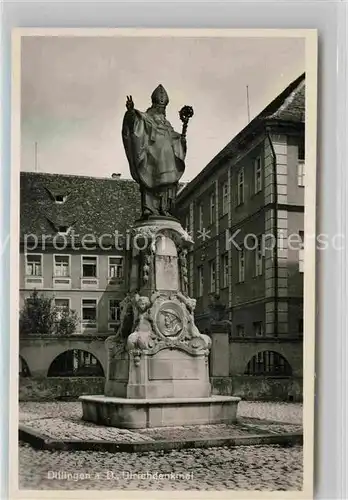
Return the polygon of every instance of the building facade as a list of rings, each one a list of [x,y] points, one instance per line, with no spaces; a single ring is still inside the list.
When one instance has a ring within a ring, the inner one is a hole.
[[[178,217],[194,238],[195,244],[188,256],[189,295],[197,299],[196,322],[201,331],[208,330],[214,340],[211,358],[211,380],[215,392],[240,395],[252,399],[301,399],[302,390],[303,330],[303,276],[305,136],[305,79],[303,75],[293,82],[214,157],[198,176],[180,190],[177,202]],[[95,384],[70,387],[62,386],[61,391],[73,394],[90,389],[94,393],[102,391],[101,377],[105,374],[106,366],[105,338],[117,328],[120,317],[120,303],[125,294],[123,277],[127,271],[125,257],[131,225],[140,215],[140,198],[137,183],[115,176],[110,179],[22,172],[21,176],[20,305],[32,294],[34,289],[54,298],[55,305],[62,309],[68,307],[78,312],[78,325],[75,334],[67,338],[46,338],[32,336],[20,340],[20,370],[23,376],[41,377],[95,374],[98,379]],[[224,306],[230,323],[224,331],[212,331],[209,308],[213,298],[217,296]],[[37,392],[51,391],[49,387],[41,385]],[[56,378],[54,392],[60,383]]]
[[[104,339],[117,329],[120,319],[120,302],[125,297],[124,276],[127,271],[125,257],[131,224],[140,216],[140,199],[136,183],[130,180],[123,180],[118,177],[107,179],[86,177],[22,172],[21,177],[20,271],[20,307],[22,308],[26,299],[31,296],[34,290],[54,298],[54,305],[61,310],[68,308],[77,312],[78,320],[76,331],[67,348],[67,339],[46,338],[42,348],[42,338],[21,338],[21,361],[28,373],[37,376],[44,376],[50,373],[50,368],[57,356],[76,349],[76,360],[71,360],[70,365],[75,361],[76,371],[85,372],[88,363],[92,371],[93,364],[103,367],[97,373],[103,377],[106,367],[104,357]],[[68,365],[68,355],[61,359],[61,372],[67,373],[74,368]],[[83,342],[86,347],[86,355],[81,354]],[[99,337],[99,344],[90,342]],[[38,359],[37,350],[42,354]]]
[[[256,380],[249,377],[261,376],[257,380],[269,383],[272,378],[280,383],[291,399],[299,398],[301,390],[303,337],[303,275],[304,215],[305,77],[303,75],[292,83],[253,120],[181,191],[178,202],[182,224],[193,234],[195,245],[189,256],[189,272],[190,294],[197,298],[196,321],[201,330],[209,329],[211,296],[215,294],[226,307],[231,326],[229,337],[229,364],[223,375],[235,379],[234,392],[245,396],[244,385]]]

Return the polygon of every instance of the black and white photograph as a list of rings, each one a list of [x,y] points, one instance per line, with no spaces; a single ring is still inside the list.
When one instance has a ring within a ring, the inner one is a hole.
[[[266,498],[281,498],[313,498],[315,193],[317,35],[315,30],[282,30],[18,29],[13,36],[12,176],[19,220],[11,229],[17,242],[15,331],[11,331],[11,346],[13,414],[18,417],[12,448],[21,498],[34,491],[38,498],[58,489],[60,499],[73,490],[74,494],[131,491],[150,499],[153,492],[227,492],[233,498]]]

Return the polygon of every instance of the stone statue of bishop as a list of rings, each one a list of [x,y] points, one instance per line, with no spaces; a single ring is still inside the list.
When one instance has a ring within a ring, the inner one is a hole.
[[[165,110],[169,102],[169,98],[164,86],[160,85],[151,93],[152,105],[145,113],[135,109],[132,96],[127,96],[126,106],[127,110],[124,117],[122,131],[123,142],[132,177],[140,185],[142,212],[143,219],[152,216],[173,216],[175,201],[179,181],[185,171],[185,158],[187,149],[186,138],[186,133],[188,121],[193,115],[193,109],[189,106],[184,106],[178,114],[183,123],[182,133],[176,132],[166,118]]]

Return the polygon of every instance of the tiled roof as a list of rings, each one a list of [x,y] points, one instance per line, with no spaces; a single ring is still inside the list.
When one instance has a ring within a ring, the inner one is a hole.
[[[282,105],[281,103],[274,112],[270,111],[268,118],[273,118],[278,120],[298,122],[305,123],[305,81],[304,77],[300,81],[290,93],[286,92],[287,96],[283,98],[282,94],[278,97],[281,97]]]
[[[73,228],[75,235],[81,236],[91,234],[97,237],[103,234],[113,233],[117,231],[124,233],[140,215],[140,197],[138,185],[132,180],[124,179],[114,179],[30,172],[21,172],[20,177],[20,237],[22,241],[25,234],[34,234],[39,237],[43,235],[50,235],[55,236],[60,226],[67,226]],[[63,204],[56,203],[53,198],[58,195],[67,197]]]
[[[262,111],[217,154],[196,177],[181,190],[178,200],[179,203],[192,191],[197,184],[203,181],[220,163],[223,160],[237,154],[243,149],[245,141],[257,134],[261,127],[264,127],[266,122],[282,122],[304,124],[305,120],[305,75],[304,73],[295,80]]]

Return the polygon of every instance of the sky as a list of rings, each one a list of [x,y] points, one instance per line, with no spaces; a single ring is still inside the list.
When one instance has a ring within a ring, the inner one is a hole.
[[[301,38],[262,38],[232,37],[208,38],[168,37],[164,38],[146,37],[78,37],[43,36],[22,38],[21,73],[21,170],[103,177],[109,177],[114,173],[120,173],[123,178],[131,178],[121,138],[121,130],[127,95],[132,95],[136,108],[144,112],[151,104],[151,94],[160,82],[167,90],[170,101],[167,107],[167,118],[179,133],[182,126],[178,114],[183,105],[193,105],[194,115],[189,123],[187,135],[188,150],[183,181],[188,181],[195,177],[216,154],[248,123],[247,90],[248,85],[250,116],[251,120],[293,80],[305,71],[305,41]]]

